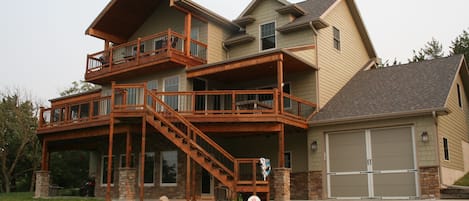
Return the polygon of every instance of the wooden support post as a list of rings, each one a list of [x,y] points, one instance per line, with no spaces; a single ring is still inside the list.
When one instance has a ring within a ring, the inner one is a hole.
[[[143,201],[144,199],[144,171],[145,157],[146,139],[146,115],[143,115],[142,118],[142,139],[141,143],[140,166],[140,183],[139,185],[140,189],[140,193],[139,198],[140,196],[140,201]]]
[[[126,160],[125,158],[126,162],[126,168],[131,168],[130,163],[131,165],[131,160],[132,144],[132,137],[130,131],[127,131],[126,136]]]
[[[186,154],[186,187],[185,191],[186,195],[186,200],[189,201],[191,200],[191,168],[191,159],[189,154]]]
[[[107,174],[107,178],[106,197],[106,201],[110,201],[112,200],[111,195],[111,180],[114,175],[112,173],[112,167],[113,159],[112,161],[113,149],[113,144],[114,124],[114,118],[112,113],[111,112],[110,119],[110,127],[109,134],[108,151],[108,155]]]
[[[185,18],[185,32],[186,36],[185,45],[185,55],[187,56],[191,56],[190,50],[191,40],[191,34],[192,18],[192,14],[189,12],[187,12]]]
[[[42,159],[41,163],[42,171],[49,171],[49,158],[48,143],[46,139],[43,139],[42,146]]]
[[[140,50],[141,43],[141,39],[140,36],[137,40],[137,45],[136,49],[137,47],[136,58],[137,65],[140,64],[140,54],[141,48]]]
[[[285,149],[285,142],[284,129],[284,125],[282,122],[280,125],[281,128],[279,132],[278,133],[278,150],[279,148],[278,154],[279,162],[278,167],[280,168],[284,168],[285,166],[285,161],[284,157]]]
[[[280,59],[278,60],[277,61],[277,81],[279,93],[280,112],[280,114],[283,114],[284,110],[284,100],[283,95],[284,97],[283,90],[283,81],[284,83],[283,74],[283,55],[280,55]]]

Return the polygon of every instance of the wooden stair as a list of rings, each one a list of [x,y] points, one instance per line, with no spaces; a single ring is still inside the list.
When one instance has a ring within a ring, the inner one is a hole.
[[[146,89],[145,96],[151,99],[150,104],[147,104],[145,112],[146,116],[146,121],[151,125],[170,141],[185,153],[193,160],[212,175],[232,192],[236,195],[237,192],[247,192],[254,193],[261,192],[269,194],[269,185],[268,181],[258,181],[256,177],[260,172],[256,174],[259,158],[251,159],[236,159],[230,154],[185,118],[173,109],[162,100],[158,98],[151,92]],[[246,181],[241,181],[239,174],[241,164],[252,166],[252,175],[250,180]]]

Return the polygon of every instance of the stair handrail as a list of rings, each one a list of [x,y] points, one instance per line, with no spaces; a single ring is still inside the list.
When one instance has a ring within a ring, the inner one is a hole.
[[[216,149],[220,153],[229,160],[229,162],[233,163],[233,169],[235,165],[235,158],[229,153],[201,131],[189,121],[159,98],[155,94],[155,93],[145,88],[145,94],[151,96],[152,100],[157,102],[164,108],[166,112],[169,112],[177,118],[180,122],[184,124],[193,135],[196,135],[204,140],[209,143],[209,145]],[[234,178],[236,173],[228,168],[223,164],[221,163],[215,158],[208,153],[201,147],[191,139],[187,142],[196,147],[206,155],[212,159],[217,165]],[[183,134],[182,131],[173,124],[159,114],[154,108],[147,105],[146,107],[148,111],[152,112],[156,116],[162,121],[166,124],[171,127],[172,130],[176,131],[181,134],[188,140],[189,136]]]

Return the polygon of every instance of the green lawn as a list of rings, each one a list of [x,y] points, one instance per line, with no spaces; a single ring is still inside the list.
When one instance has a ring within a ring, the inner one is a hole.
[[[469,173],[467,174],[462,178],[458,180],[455,184],[456,185],[465,186],[469,186]]]
[[[22,192],[18,193],[10,193],[8,194],[4,193],[0,193],[0,200],[3,201],[89,201],[104,200],[102,199],[93,198],[79,197],[54,197],[47,199],[34,199],[33,197],[34,193],[28,192]]]

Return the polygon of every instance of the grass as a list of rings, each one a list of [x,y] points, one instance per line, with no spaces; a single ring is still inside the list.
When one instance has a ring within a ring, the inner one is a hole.
[[[76,197],[53,197],[46,199],[33,199],[34,193],[30,192],[16,192],[14,193],[7,193],[9,194],[4,193],[0,193],[0,200],[3,201],[94,201],[103,200],[101,199],[96,198]]]
[[[463,177],[457,181],[456,180],[455,185],[465,186],[469,186],[469,173],[467,174]]]

